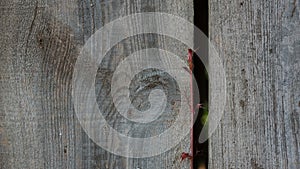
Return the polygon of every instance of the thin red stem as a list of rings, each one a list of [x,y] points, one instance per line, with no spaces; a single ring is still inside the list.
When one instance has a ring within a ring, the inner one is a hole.
[[[193,130],[194,114],[193,97],[193,71],[194,70],[190,69],[190,91],[191,103],[190,101],[191,107],[191,125],[190,138],[191,142],[190,145],[191,157],[192,155],[191,162],[191,169],[193,169],[193,163],[194,151],[193,153],[194,145]],[[192,53],[189,53],[189,58],[188,58],[192,64]]]

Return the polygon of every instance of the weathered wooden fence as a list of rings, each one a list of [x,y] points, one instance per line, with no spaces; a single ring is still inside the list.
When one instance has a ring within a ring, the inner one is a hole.
[[[88,38],[98,29],[107,23],[122,16],[138,12],[165,12],[183,17],[192,22],[194,13],[192,0],[150,0],[136,1],[130,0],[94,1],[79,1],[14,0],[0,2],[0,46],[0,147],[0,169],[73,168],[150,169],[189,168],[189,162],[180,163],[180,155],[189,145],[189,136],[173,149],[158,156],[140,159],[127,158],[114,155],[102,149],[94,143],[82,129],[76,117],[72,102],[71,92],[72,88],[71,84],[74,65],[80,49]],[[209,168],[300,168],[300,140],[299,136],[300,114],[300,44],[299,0],[266,1],[231,1],[209,0],[210,18],[210,38],[220,51],[226,69],[227,87],[227,103],[221,124],[210,140],[209,153]],[[161,45],[179,55],[185,56],[186,48],[182,44],[167,37],[152,35],[144,35],[125,40],[113,54],[121,57],[140,49],[148,47],[156,47]]]

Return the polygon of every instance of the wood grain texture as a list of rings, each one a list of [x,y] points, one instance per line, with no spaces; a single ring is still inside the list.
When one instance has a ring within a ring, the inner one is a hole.
[[[250,1],[234,0],[230,1],[216,0],[210,0],[210,39],[219,49],[226,69],[227,83],[227,103],[222,121],[217,130],[213,135],[210,141],[209,164],[210,168],[246,168],[261,169],[277,168],[296,169],[300,167],[300,137],[299,133],[300,119],[300,43],[299,0],[257,1],[258,0]]]
[[[36,169],[45,168],[64,169],[68,168],[131,169],[176,168],[180,169],[189,167],[189,162],[180,163],[180,153],[188,149],[189,143],[189,136],[173,149],[158,156],[142,159],[134,159],[116,156],[104,150],[95,144],[82,129],[76,116],[73,107],[71,94],[72,88],[71,84],[73,68],[80,49],[89,37],[106,23],[125,15],[138,12],[156,11],[165,12],[181,16],[192,22],[193,16],[193,5],[192,0],[173,0],[169,1],[157,0],[111,0],[80,0],[58,0],[52,1],[40,0],[36,1],[13,0],[13,1],[0,1],[0,10],[1,29],[0,43],[1,47],[0,74],[0,169]],[[119,44],[122,48],[112,51],[111,55],[123,57],[137,50],[151,46],[162,46],[184,57],[187,47],[166,37],[149,35],[145,36],[136,36]],[[136,128],[132,132],[143,136],[143,130]],[[115,60],[111,57],[106,63],[115,64]],[[118,128],[119,123],[115,122],[114,127]],[[164,123],[161,127],[166,127]]]

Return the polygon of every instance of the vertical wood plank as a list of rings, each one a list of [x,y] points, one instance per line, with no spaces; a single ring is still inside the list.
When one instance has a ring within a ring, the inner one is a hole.
[[[226,68],[227,84],[227,104],[222,122],[210,141],[210,158],[209,162],[210,168],[299,168],[300,164],[299,145],[300,105],[300,75],[300,46],[299,29],[300,25],[299,18],[299,1],[295,0],[263,1],[248,1],[236,0],[230,1],[210,0],[210,39],[220,50],[224,64]]]
[[[14,0],[12,1],[0,1],[1,27],[0,43],[1,47],[0,76],[0,157],[0,168],[6,169],[29,168],[33,169],[48,168],[77,168],[122,169],[126,168],[131,169],[176,168],[180,169],[189,167],[189,162],[180,163],[180,155],[189,144],[189,136],[173,149],[158,156],[142,159],[135,159],[116,156],[104,150],[95,144],[82,129],[74,111],[71,94],[72,89],[71,82],[74,65],[80,49],[91,35],[105,24],[122,16],[138,12],[164,12],[180,16],[192,22],[193,16],[193,5],[192,0],[173,0],[169,1],[143,0],[136,1],[130,0],[98,0],[67,0],[57,0],[53,1],[41,0],[35,1]],[[111,53],[122,57],[134,51],[151,46],[162,46],[184,57],[187,48],[180,43],[166,37],[149,35],[134,37],[121,43],[122,48]],[[135,129],[138,134],[143,135],[143,130]],[[114,60],[109,60],[108,63],[114,63]]]

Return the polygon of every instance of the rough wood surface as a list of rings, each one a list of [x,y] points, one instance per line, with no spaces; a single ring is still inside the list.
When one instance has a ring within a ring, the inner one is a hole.
[[[189,145],[189,137],[173,149],[161,155],[144,159],[135,159],[120,157],[107,152],[95,144],[82,129],[75,115],[72,103],[71,90],[72,90],[71,81],[73,68],[80,48],[91,35],[104,24],[125,15],[137,12],[157,11],[175,14],[192,21],[193,17],[193,5],[192,0],[142,0],[138,1],[130,0],[101,0],[97,1],[93,0],[67,0],[48,1],[40,0],[36,1],[26,0],[0,1],[0,17],[1,23],[0,28],[1,32],[0,41],[1,48],[0,71],[0,165],[0,169],[10,169],[71,168],[84,168],[137,169],[189,168],[189,162],[180,163],[180,155]],[[147,42],[150,36],[138,36],[123,42],[123,51],[119,51],[115,55],[121,54],[125,56],[139,49],[153,45],[161,45],[179,55],[185,56],[186,49],[183,45],[165,37],[155,36],[153,44]],[[136,42],[141,42],[137,46]]]
[[[209,151],[209,164],[210,168],[251,168],[255,169],[266,168],[264,169],[275,168],[296,169],[300,167],[300,136],[299,132],[300,122],[300,33],[299,8],[300,2],[297,0],[281,0],[275,1],[261,0],[248,1],[236,0],[229,1],[217,0],[210,0],[210,40],[219,48],[226,69],[227,83],[227,103],[222,121],[217,130],[213,135],[210,141]]]

